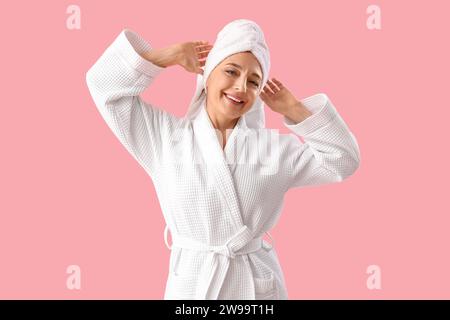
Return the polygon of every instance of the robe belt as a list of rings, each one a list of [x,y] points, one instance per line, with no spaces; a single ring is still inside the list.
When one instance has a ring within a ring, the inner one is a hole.
[[[200,285],[196,295],[196,299],[217,299],[222,286],[230,264],[230,259],[234,259],[238,255],[245,255],[249,253],[257,251],[268,244],[263,242],[262,237],[254,238],[248,227],[244,225],[224,245],[214,246],[210,246],[194,240],[178,235],[172,235],[172,246],[188,249],[208,252],[208,254],[200,275]],[[165,240],[167,246],[167,227],[165,233]],[[254,295],[254,288],[252,288],[250,295]],[[250,277],[252,277],[250,267],[247,272],[250,272]]]

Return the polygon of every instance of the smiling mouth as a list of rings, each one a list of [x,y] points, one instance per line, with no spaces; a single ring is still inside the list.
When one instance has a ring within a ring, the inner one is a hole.
[[[230,102],[230,103],[234,105],[241,106],[245,104],[245,102],[238,102],[228,97],[227,94],[223,93],[225,94],[223,94],[226,100]]]

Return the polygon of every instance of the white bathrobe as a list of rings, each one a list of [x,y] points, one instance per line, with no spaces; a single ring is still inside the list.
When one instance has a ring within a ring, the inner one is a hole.
[[[314,114],[296,125],[284,116],[282,123],[294,133],[282,134],[267,128],[258,131],[247,128],[244,117],[240,118],[228,139],[223,151],[203,104],[201,111],[195,119],[177,117],[150,103],[142,100],[140,95],[164,69],[141,57],[140,53],[151,48],[149,44],[138,37],[132,31],[124,29],[87,73],[86,80],[91,95],[101,115],[120,142],[144,169],[153,181],[164,217],[172,236],[172,249],[164,299],[287,299],[288,295],[283,274],[274,247],[261,237],[274,226],[280,217],[285,193],[291,188],[340,182],[354,173],[359,166],[360,156],[357,141],[325,93],[321,93],[300,100]],[[249,161],[250,156],[260,155],[264,156]],[[270,145],[273,151],[261,151]],[[304,144],[298,137],[303,136]]]

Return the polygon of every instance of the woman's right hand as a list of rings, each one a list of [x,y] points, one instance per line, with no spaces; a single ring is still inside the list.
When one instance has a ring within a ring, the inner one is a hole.
[[[194,41],[190,42],[186,42],[177,44],[178,54],[177,64],[183,67],[186,71],[198,74],[203,74],[203,70],[201,69],[205,64],[206,58],[213,46],[206,41]]]

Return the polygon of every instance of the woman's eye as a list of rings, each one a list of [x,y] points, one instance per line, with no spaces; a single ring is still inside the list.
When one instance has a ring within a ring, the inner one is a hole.
[[[237,73],[233,70],[227,70],[224,72],[230,73],[228,74],[233,74]],[[257,82],[253,81],[251,82],[257,87],[259,87],[259,84]]]

